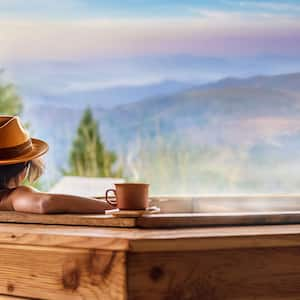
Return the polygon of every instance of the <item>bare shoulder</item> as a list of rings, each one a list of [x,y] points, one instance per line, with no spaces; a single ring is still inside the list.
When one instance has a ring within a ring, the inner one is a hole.
[[[17,195],[24,194],[36,193],[37,191],[31,187],[27,186],[20,186],[16,188],[15,188],[11,194]]]
[[[31,187],[27,186],[20,186],[16,188],[9,194],[9,196],[8,197],[10,201],[17,201],[21,199],[29,199],[34,200],[37,198],[41,197],[42,194],[38,191]]]
[[[45,198],[43,193],[39,193],[34,189],[30,187],[26,186],[21,186],[14,189],[10,196],[10,201],[12,205],[13,210],[21,212],[39,213],[43,213],[43,209],[42,205],[44,198]]]
[[[31,199],[35,198],[36,193],[35,190],[29,187],[25,186],[20,186],[9,191],[6,195],[6,196],[1,199],[0,204],[0,211],[3,210],[14,210],[14,204],[21,201],[22,202],[26,199],[31,198]]]

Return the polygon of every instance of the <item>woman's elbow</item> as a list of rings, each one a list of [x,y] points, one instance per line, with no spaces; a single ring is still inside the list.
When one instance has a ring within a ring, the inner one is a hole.
[[[49,194],[43,195],[44,196],[39,199],[38,209],[38,213],[43,214],[47,214],[63,212],[58,206],[58,202],[57,199],[53,198],[53,196]]]
[[[42,214],[47,214],[51,213],[51,202],[52,202],[51,198],[48,198],[44,197],[40,199],[38,205],[37,209],[37,213]]]

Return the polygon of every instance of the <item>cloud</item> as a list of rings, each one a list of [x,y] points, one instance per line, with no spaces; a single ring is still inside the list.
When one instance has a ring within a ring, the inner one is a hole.
[[[29,21],[40,20],[73,20],[81,18],[84,15],[88,16],[91,11],[87,2],[82,0],[65,0],[61,1],[49,0],[0,0],[0,20],[12,21],[13,20],[25,20]]]
[[[79,9],[85,7],[84,1],[80,0],[64,0],[59,2],[59,5],[56,1],[50,0],[25,0],[27,1],[21,0],[0,0],[0,9],[1,15],[9,14],[12,13],[25,15],[28,13],[34,14],[38,11],[42,11],[48,14],[52,11],[56,11],[57,12],[61,10]]]
[[[283,13],[290,12],[300,12],[300,4],[279,2],[262,2],[244,1],[240,1],[239,3],[240,7],[253,8],[259,9],[263,9],[271,11]]]
[[[24,20],[20,19],[0,20],[0,62],[14,61],[65,60],[69,61],[76,60],[92,59],[96,57],[121,57],[151,55],[166,55],[187,54],[201,56],[255,56],[261,54],[297,55],[300,51],[300,23],[294,18],[245,15],[240,13],[206,10],[200,10],[198,16],[191,18],[165,18],[149,19],[145,18],[119,19],[114,18],[54,21],[40,20]]]
[[[262,25],[281,26],[278,24],[299,24],[299,20],[295,15],[287,13],[286,11],[279,10],[277,11],[281,11],[281,15],[270,10],[259,10],[261,9],[254,10],[249,8],[242,10],[236,6],[229,11],[223,10],[218,10],[202,8],[191,8],[191,11],[197,16],[203,19],[211,20],[214,19],[220,24],[225,23],[234,25],[239,24],[251,26],[256,25],[260,26]],[[258,6],[252,6],[258,8]],[[300,6],[298,7],[300,12]],[[246,7],[246,4],[243,5]]]
[[[106,89],[124,87],[134,87],[143,86],[151,84],[158,84],[162,82],[163,78],[159,77],[161,76],[155,76],[157,77],[149,78],[151,77],[143,78],[133,78],[123,79],[105,80],[97,81],[81,82],[83,81],[69,83],[65,88],[59,89],[59,92],[63,93],[76,92],[80,92],[97,90],[97,91]]]

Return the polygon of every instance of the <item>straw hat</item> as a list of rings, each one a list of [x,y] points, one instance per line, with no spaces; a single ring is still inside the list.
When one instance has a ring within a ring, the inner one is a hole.
[[[48,151],[48,145],[44,141],[32,138],[31,138],[22,125],[18,116],[10,116],[0,115],[0,165],[4,165],[20,163],[29,161],[42,155]]]

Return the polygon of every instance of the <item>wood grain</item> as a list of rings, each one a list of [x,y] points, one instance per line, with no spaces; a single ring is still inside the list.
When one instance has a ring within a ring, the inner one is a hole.
[[[66,225],[96,226],[105,227],[121,227],[130,228],[135,227],[135,218],[117,218],[112,216],[101,214],[97,215],[71,214],[50,214],[46,215],[25,213],[0,211],[0,223],[26,223],[33,224]]]
[[[188,214],[184,213],[166,214],[168,213],[160,214],[144,215],[138,218],[118,217],[107,215],[44,215],[23,213],[11,212],[0,212],[0,223],[17,223],[34,224],[57,225],[70,225],[85,226],[108,227],[133,228],[135,227],[144,228],[169,228],[192,227],[215,226],[244,225],[287,224],[296,224],[300,223],[300,211],[289,211],[287,212],[278,212],[228,213],[196,213]]]
[[[150,251],[178,251],[178,249],[185,251],[216,249],[227,249],[259,247],[261,248],[270,247],[283,247],[300,246],[300,225],[247,226],[237,227],[218,227],[196,228],[162,229],[135,229],[94,227],[66,226],[19,224],[1,224],[0,229],[0,244],[23,245],[70,248],[93,249],[117,251],[143,252]]]
[[[80,299],[125,299],[126,295],[125,260],[125,254],[122,252],[117,252],[93,250],[71,249],[60,249],[39,247],[21,246],[15,246],[0,245],[0,293],[5,294],[32,298],[73,300]]]
[[[145,215],[136,219],[136,226],[140,228],[169,228],[192,227],[215,226],[251,225],[261,225],[284,224],[300,224],[300,211],[289,211],[287,212],[249,212],[245,213],[241,212],[233,213],[187,213],[165,214]]]
[[[129,237],[132,236],[131,231],[127,232],[124,228],[118,228],[88,227],[51,225],[23,224],[0,224],[0,244],[23,245],[31,245],[57,247],[70,248],[97,249],[117,251],[129,249]]]
[[[251,249],[218,251],[147,253],[131,253],[128,257],[128,283],[129,299],[140,300],[161,299],[165,300],[172,299],[190,300],[194,299],[209,300],[300,300],[300,264],[296,263],[300,257],[299,248],[269,248],[267,249]]]
[[[300,225],[252,226],[162,229],[111,228],[80,226],[63,226],[28,224],[0,224],[0,294],[7,294],[13,297],[52,299],[86,299],[90,300],[99,299],[158,299],[245,300],[300,300],[300,267],[298,263],[300,256]]]
[[[0,300],[30,300],[29,298],[17,297],[14,296],[0,295]]]

